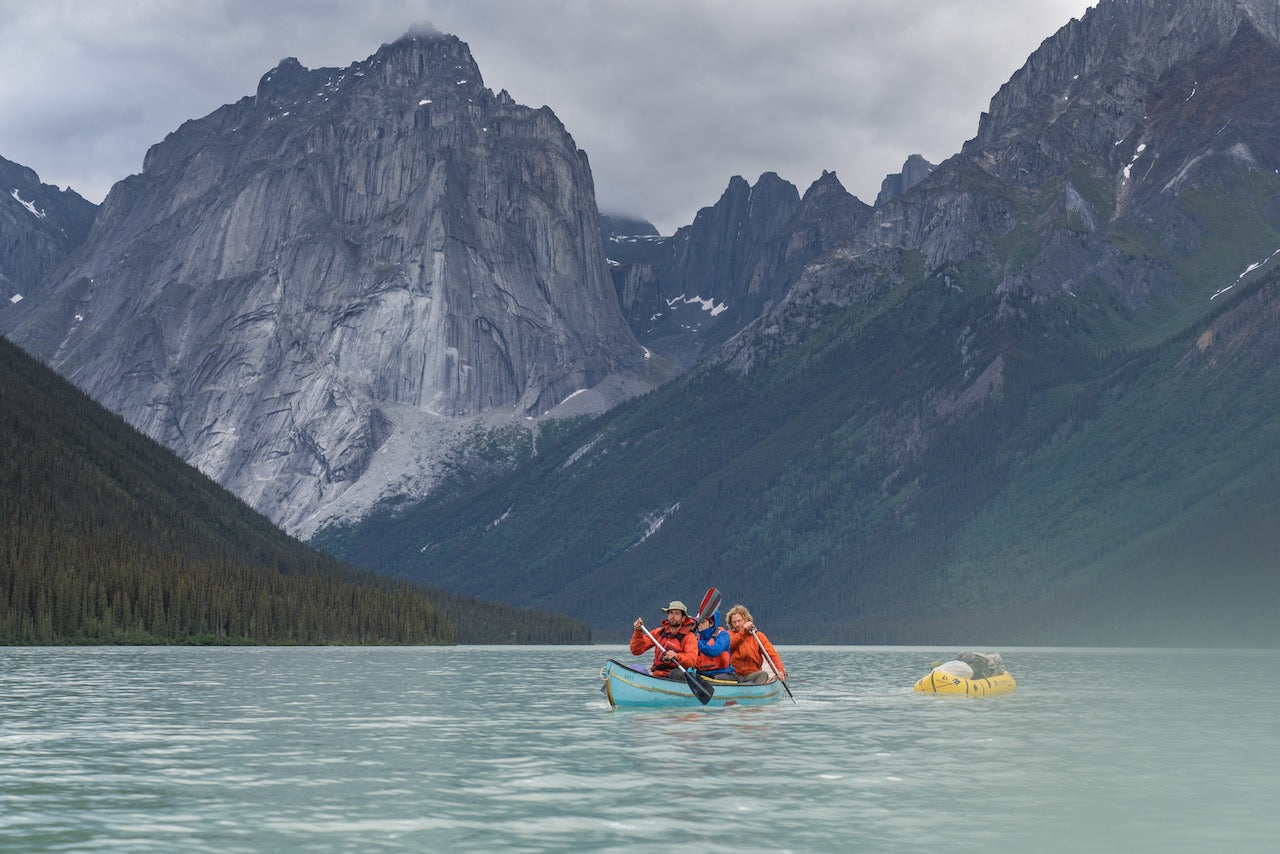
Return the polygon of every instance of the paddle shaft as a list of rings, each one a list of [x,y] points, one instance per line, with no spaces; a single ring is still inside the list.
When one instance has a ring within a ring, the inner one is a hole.
[[[762,655],[762,662],[768,670],[772,671],[774,676],[781,682],[788,695],[793,701],[793,703],[799,703],[795,699],[786,681],[774,665],[767,651],[754,631],[752,631],[752,636],[756,641]]]
[[[677,659],[673,663],[679,668],[692,694],[699,703],[705,706],[710,702],[714,693],[714,686],[704,680],[694,671],[688,670],[681,665]],[[640,621],[640,627],[654,644],[657,648],[665,650],[654,635]]]
[[[656,647],[666,650],[666,649],[641,621],[640,628]],[[683,673],[687,676],[690,675],[688,670],[675,658],[672,663]]]

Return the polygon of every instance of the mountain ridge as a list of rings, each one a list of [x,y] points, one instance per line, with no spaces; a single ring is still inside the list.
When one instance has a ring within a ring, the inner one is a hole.
[[[1213,596],[1180,585],[1204,567],[1163,565],[1187,529],[1206,530],[1223,511],[1260,521],[1240,499],[1271,507],[1276,462],[1263,443],[1233,431],[1222,449],[1211,444],[1219,415],[1179,396],[1181,355],[1242,308],[1212,298],[1236,280],[1231,300],[1271,293],[1276,281],[1259,263],[1279,247],[1276,127],[1280,105],[1267,95],[1278,44],[1254,13],[1263,4],[1202,0],[1180,6],[1105,1],[1048,39],[996,96],[975,137],[916,186],[879,206],[839,244],[811,260],[774,310],[730,340],[722,352],[641,400],[623,405],[528,469],[450,504],[402,507],[317,540],[360,563],[465,588],[487,584],[498,572],[516,602],[559,601],[595,618],[598,632],[624,624],[635,603],[715,584],[797,640],[832,642],[942,642],[965,635],[1012,643],[1278,643],[1256,602],[1276,602],[1275,577],[1255,559],[1275,538],[1256,523],[1242,539],[1260,547],[1230,555]],[[1210,368],[1200,387],[1247,400],[1257,424],[1280,416],[1244,379]],[[1206,504],[1204,472],[1232,472],[1231,458],[1247,469],[1217,481],[1225,493]],[[540,501],[576,521],[562,543]],[[1140,491],[1144,468],[1126,465],[1125,454],[1150,461],[1151,484]],[[1269,329],[1254,325],[1253,350],[1272,346]],[[1194,429],[1183,444],[1165,440],[1182,422]],[[624,603],[601,602],[601,590],[628,590]],[[1195,450],[1207,461],[1183,473],[1182,463]],[[1254,93],[1255,101],[1228,96],[1234,84]],[[1001,525],[1016,510],[1023,527]],[[1156,464],[1162,446],[1178,452]]]
[[[31,294],[41,279],[86,239],[98,207],[70,189],[62,190],[41,182],[34,170],[0,157],[0,229],[7,238],[0,250],[0,305],[17,303]]]
[[[417,495],[430,490],[474,423],[519,427],[580,392],[605,403],[646,386],[644,357],[619,312],[602,251],[588,161],[549,108],[530,109],[487,89],[464,42],[439,34],[406,36],[345,69],[308,70],[289,58],[264,75],[255,94],[184,124],[147,152],[143,172],[117,183],[99,210],[94,232],[61,271],[20,304],[0,310],[0,327],[13,339],[292,532],[304,532],[320,518],[354,512],[389,489]],[[378,455],[395,456],[388,474]]]

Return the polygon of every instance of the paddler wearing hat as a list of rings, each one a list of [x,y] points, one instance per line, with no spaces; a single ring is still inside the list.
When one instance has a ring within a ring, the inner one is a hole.
[[[686,668],[694,668],[698,655],[695,621],[688,615],[687,607],[681,600],[673,600],[664,609],[665,619],[657,630],[651,632],[658,641],[657,648],[643,630],[643,618],[637,617],[633,625],[633,634],[630,644],[630,650],[633,655],[639,655],[654,647],[654,661],[650,668],[650,674],[659,677],[681,680],[685,677],[676,667],[676,662]]]

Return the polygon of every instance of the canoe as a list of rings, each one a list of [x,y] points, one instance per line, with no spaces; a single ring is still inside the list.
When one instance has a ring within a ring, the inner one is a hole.
[[[917,680],[914,686],[915,692],[932,693],[957,696],[980,697],[997,696],[1012,693],[1016,688],[1016,681],[1010,673],[1006,672],[988,678],[968,678],[938,670],[934,670]]]
[[[684,680],[673,680],[651,676],[646,672],[636,670],[617,660],[608,660],[599,673],[603,683],[602,690],[612,707],[653,707],[698,708],[703,707]],[[776,680],[761,684],[748,684],[706,679],[714,688],[714,694],[705,707],[723,707],[741,705],[759,705],[778,702],[783,690],[781,683]]]

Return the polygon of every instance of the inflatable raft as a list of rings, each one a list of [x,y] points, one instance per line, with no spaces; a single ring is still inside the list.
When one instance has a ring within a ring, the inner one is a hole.
[[[997,696],[1012,693],[1016,688],[1016,681],[1008,671],[990,677],[982,678],[973,677],[969,678],[935,669],[918,680],[913,687],[916,692],[931,693],[959,696],[978,697]]]

